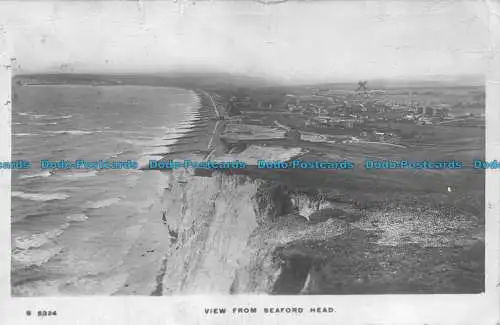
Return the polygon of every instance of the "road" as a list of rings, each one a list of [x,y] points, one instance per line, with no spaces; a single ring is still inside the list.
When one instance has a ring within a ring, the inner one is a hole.
[[[217,118],[220,119],[221,113],[220,114],[219,109],[214,100],[212,96],[210,96],[212,95],[204,91],[203,92],[204,94],[209,97],[211,101],[215,111]]]
[[[209,154],[205,158],[205,160],[209,159],[213,156],[216,156],[222,153],[222,146],[218,145],[220,139],[219,135],[223,129],[225,123],[220,117],[223,116],[223,112],[219,111],[219,108],[213,98],[212,95],[207,92],[203,91],[204,94],[209,97],[212,104],[217,117],[217,121],[215,125],[207,148],[208,150],[212,149]]]

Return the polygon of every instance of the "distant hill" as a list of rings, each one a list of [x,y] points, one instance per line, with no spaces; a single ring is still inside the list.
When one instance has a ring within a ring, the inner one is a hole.
[[[350,89],[354,91],[357,87],[357,82],[337,82],[299,85],[286,85],[260,78],[248,76],[214,72],[175,72],[173,73],[149,74],[87,74],[65,73],[29,74],[18,74],[13,79],[13,85],[28,84],[74,84],[97,85],[139,85],[173,87],[192,89],[199,88],[211,91],[218,91],[222,93],[236,91],[240,88],[249,89],[259,89],[266,88],[270,91],[283,91],[307,92],[312,88],[327,90],[328,89]],[[459,76],[455,77],[443,76],[438,76],[428,80],[394,79],[386,80],[380,79],[368,80],[367,89],[429,88],[472,87],[484,87],[484,80],[477,76]]]
[[[384,88],[418,88],[441,87],[485,87],[485,82],[484,77],[473,75],[465,75],[461,76],[435,76],[420,80],[414,79],[404,79],[400,78],[392,80],[374,79],[376,80],[369,81],[368,86]]]
[[[428,88],[437,87],[441,88],[462,87],[484,87],[485,83],[484,78],[480,76],[470,75],[465,75],[463,76],[436,76],[421,80],[415,79],[405,79],[401,78],[393,79],[368,79],[367,88],[370,89],[387,89],[410,88]],[[304,85],[306,87],[312,87],[320,89],[350,89],[355,90],[357,87],[357,82],[330,82],[332,83],[327,83]]]
[[[247,87],[254,88],[269,85],[268,81],[257,78],[219,73],[181,73],[159,74],[73,74],[22,74],[16,75],[13,79],[13,84],[17,85],[26,84],[73,84],[96,85],[138,85],[193,88],[202,88],[207,90],[232,89],[239,87]]]

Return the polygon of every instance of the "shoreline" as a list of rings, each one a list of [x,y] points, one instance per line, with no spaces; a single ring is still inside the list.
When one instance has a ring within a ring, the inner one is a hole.
[[[217,132],[218,118],[220,114],[216,105],[208,92],[197,90],[191,90],[199,99],[198,107],[194,109],[191,114],[200,117],[179,122],[176,127],[180,124],[189,125],[188,130],[180,135],[175,137],[175,141],[172,144],[160,146],[165,148],[166,153],[158,155],[162,157],[159,161],[164,161],[168,159],[177,159],[171,157],[183,157],[183,159],[203,159],[209,154],[211,145],[213,144],[215,133]],[[163,296],[164,278],[167,271],[168,260],[171,253],[172,246],[170,245],[162,252],[163,256],[160,268],[156,271],[155,288],[148,296]],[[160,170],[160,172],[173,172],[169,170]],[[168,188],[172,188],[174,184],[170,183]],[[142,170],[153,170],[148,167]],[[207,138],[207,134],[212,135]],[[174,216],[169,216],[170,220]]]
[[[183,132],[180,136],[175,138],[175,140],[172,144],[159,146],[170,149],[170,151],[160,155],[163,161],[168,158],[174,160],[178,157],[189,158],[185,156],[191,154],[196,157],[200,158],[209,153],[210,151],[209,147],[216,129],[217,124],[218,108],[213,106],[209,93],[201,90],[191,90],[199,99],[199,103],[197,108],[193,110],[193,115],[198,115],[198,118],[193,118],[188,121],[178,122],[185,124],[184,129],[187,132]],[[207,134],[212,135],[207,139]]]

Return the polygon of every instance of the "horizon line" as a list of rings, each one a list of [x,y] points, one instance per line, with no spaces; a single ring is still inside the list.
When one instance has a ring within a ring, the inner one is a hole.
[[[150,76],[167,77],[170,75],[198,75],[203,74],[224,75],[252,79],[261,79],[283,83],[283,78],[270,78],[265,76],[247,75],[244,73],[235,73],[219,71],[193,71],[171,70],[173,71],[155,72],[139,72],[135,71],[125,72],[90,72],[79,72],[75,71],[69,72],[52,72],[48,71],[44,72],[18,72],[12,71],[12,77],[23,76],[48,75],[60,75],[105,76]],[[329,78],[325,77],[319,78],[315,81],[311,78],[297,78],[297,80],[303,79],[296,82],[306,83],[313,82],[317,83],[340,82],[344,81],[348,82],[352,80],[383,81],[396,80],[419,81],[439,81],[439,79],[449,80],[462,77],[480,79],[485,79],[485,74],[478,74],[464,73],[462,74],[436,74],[423,76],[413,75],[386,77],[381,76],[373,77],[369,77],[351,78],[353,77],[341,78],[335,77]]]

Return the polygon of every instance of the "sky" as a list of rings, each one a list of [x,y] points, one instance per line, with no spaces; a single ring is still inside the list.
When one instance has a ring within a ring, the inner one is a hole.
[[[436,75],[453,76],[464,74],[484,74],[489,43],[487,20],[488,10],[481,1],[453,1],[347,1],[287,2],[276,5],[264,5],[257,2],[245,1],[234,2],[218,1],[188,2],[179,1],[81,2],[50,1],[17,3],[5,2],[0,4],[0,11],[5,12],[0,21],[6,32],[10,47],[5,51],[16,57],[20,73],[49,72],[112,73],[160,73],[180,70],[225,72],[292,82],[365,79],[376,78],[423,78]]]

